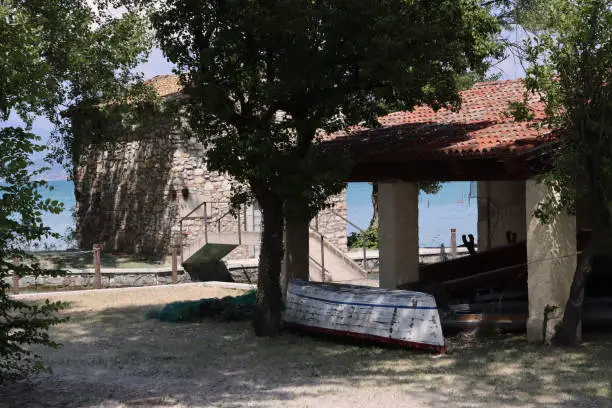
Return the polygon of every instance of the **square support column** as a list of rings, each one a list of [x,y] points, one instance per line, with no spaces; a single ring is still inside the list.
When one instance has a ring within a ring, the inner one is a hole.
[[[575,216],[561,214],[550,224],[544,225],[533,215],[539,203],[543,201],[550,192],[544,184],[538,184],[533,180],[527,180],[526,185],[526,208],[528,283],[529,315],[527,323],[527,338],[529,342],[550,341],[555,334],[556,326],[561,322],[577,263],[576,222]]]
[[[478,251],[509,245],[506,234],[508,231],[516,237],[516,243],[526,240],[526,231],[524,222],[525,216],[525,181],[479,181],[477,185],[478,205]]]
[[[393,289],[402,284],[415,282],[419,280],[419,261],[418,218],[418,189],[415,183],[399,182],[379,183],[379,245],[380,267],[379,281],[380,287]]]

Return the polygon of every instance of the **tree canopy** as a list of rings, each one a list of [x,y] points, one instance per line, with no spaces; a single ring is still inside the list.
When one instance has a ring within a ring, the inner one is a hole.
[[[450,0],[419,1],[387,0],[374,2],[281,0],[248,1],[240,0],[201,0],[186,2],[166,0],[150,6],[149,13],[156,38],[165,55],[176,65],[187,95],[186,108],[193,134],[207,146],[207,168],[233,175],[237,199],[244,200],[254,196],[262,207],[264,228],[259,270],[256,334],[275,335],[280,327],[281,298],[279,284],[284,218],[298,217],[307,218],[324,205],[329,195],[340,192],[350,164],[341,158],[313,152],[312,146],[320,142],[321,137],[357,124],[376,126],[376,118],[391,111],[411,109],[416,105],[428,104],[437,109],[443,106],[459,107],[458,78],[468,72],[485,73],[488,59],[501,51],[494,40],[500,26],[488,9],[471,0],[454,1]],[[135,6],[149,6],[148,2],[135,0],[123,2]]]
[[[557,341],[565,345],[572,345],[576,343],[577,326],[580,321],[585,281],[591,269],[591,263],[594,253],[609,252],[611,222],[612,156],[612,5],[609,0],[549,0],[544,11],[545,19],[535,37],[527,42],[527,60],[530,64],[527,73],[526,84],[529,91],[538,93],[545,104],[547,117],[545,126],[556,129],[561,138],[561,143],[550,164],[551,171],[542,178],[552,192],[537,210],[542,222],[551,222],[560,211],[575,213],[577,206],[587,203],[588,224],[593,227],[593,234],[583,253],[575,274]]]
[[[112,18],[104,12],[97,13],[83,0],[5,0],[0,3],[0,52],[3,57],[0,63],[0,382],[16,380],[46,368],[40,359],[25,348],[27,344],[57,346],[48,336],[45,329],[59,321],[53,314],[61,307],[58,303],[35,306],[9,297],[7,279],[15,272],[18,276],[47,274],[23,248],[23,240],[36,240],[52,234],[44,225],[43,212],[56,213],[62,209],[58,202],[43,200],[39,190],[45,187],[45,182],[39,180],[43,175],[43,168],[37,168],[30,158],[31,153],[44,151],[45,147],[31,130],[33,119],[42,116],[55,123],[59,138],[71,130],[59,112],[78,103],[100,103],[105,100],[121,101],[136,93],[139,77],[130,72],[141,61],[150,45],[143,20],[135,14],[128,13],[121,18]],[[21,119],[22,126],[14,125],[8,126],[7,121],[16,117]],[[19,266],[12,265],[14,256],[22,261]]]

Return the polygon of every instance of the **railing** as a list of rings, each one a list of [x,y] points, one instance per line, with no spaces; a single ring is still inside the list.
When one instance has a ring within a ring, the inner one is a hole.
[[[234,210],[229,202],[206,201],[199,204],[192,210],[178,221],[179,229],[179,241],[177,245],[181,248],[181,262],[184,262],[186,249],[185,238],[188,234],[185,230],[184,225],[186,221],[191,221],[202,220],[203,224],[199,232],[203,233],[204,241],[197,241],[199,247],[204,246],[210,242],[209,237],[211,233],[237,233],[238,246],[243,244],[243,232],[258,232],[262,229],[257,227],[255,208],[252,212],[252,221],[251,223],[252,231],[249,231],[248,214],[248,205]],[[234,218],[224,223],[223,221],[229,217]],[[194,215],[201,209],[202,211],[201,215]],[[189,257],[192,251],[187,248]],[[233,224],[237,228],[232,228]]]
[[[216,202],[210,201],[200,203],[186,215],[179,220],[179,241],[178,245],[181,249],[181,263],[185,260],[184,254],[186,249],[191,252],[185,245],[184,222],[188,221],[203,220],[203,230],[204,242],[198,241],[198,247],[203,246],[209,243],[209,234],[214,233],[232,232],[237,234],[238,245],[243,244],[242,232],[261,232],[261,210],[253,208],[249,215],[247,205],[233,211],[229,202]],[[320,218],[318,214],[314,219],[314,228],[309,226],[310,230],[318,235],[320,246],[320,262],[310,257],[311,261],[321,270],[321,278],[325,282],[327,270],[325,266],[325,245],[352,265],[355,261],[342,250],[338,248],[326,237],[319,227]],[[361,228],[333,209],[328,209],[327,211],[353,227],[365,237],[365,231]],[[363,271],[368,272],[367,253],[367,241],[363,239]],[[226,228],[232,225],[238,226],[230,231],[223,231],[222,225]],[[235,219],[224,224],[223,220],[230,216]],[[252,231],[249,231],[248,218],[251,214],[251,223]],[[260,222],[256,222],[257,217]]]
[[[320,264],[313,259],[316,263],[320,265],[323,282],[324,280],[326,270],[325,265],[325,259],[324,255],[325,251],[325,244],[327,243],[330,250],[334,252],[339,256],[343,258],[348,265],[354,265],[355,261],[351,258],[343,251],[339,249],[331,243],[325,238],[323,234],[311,227],[310,228],[311,231],[318,235],[320,244],[320,252],[321,260]],[[365,273],[363,277],[367,278],[368,271],[365,268],[361,268]],[[365,257],[364,262],[365,264]]]
[[[329,280],[326,275],[326,271],[329,274],[328,270],[322,265],[320,263],[310,256],[309,257],[309,261],[313,263],[319,269],[321,269],[321,282],[325,282],[329,281]]]
[[[362,247],[363,253],[363,257],[362,264],[364,270],[368,271],[367,264],[367,243],[365,235],[367,232],[349,220],[348,219],[331,208],[326,210],[338,217],[346,223],[356,229],[361,234],[363,243]],[[315,225],[314,230],[319,233],[323,236],[319,230],[319,215],[317,214],[314,219]],[[370,269],[369,272],[373,272],[373,269]],[[349,259],[353,260],[348,257],[345,258]]]

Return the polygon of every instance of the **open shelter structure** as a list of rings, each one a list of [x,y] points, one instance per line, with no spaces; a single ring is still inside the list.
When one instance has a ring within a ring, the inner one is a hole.
[[[536,176],[546,170],[560,138],[551,130],[537,125],[544,120],[544,107],[537,95],[529,96],[528,104],[535,114],[531,122],[518,122],[507,113],[511,102],[523,101],[525,93],[523,80],[478,83],[471,89],[462,92],[462,107],[458,110],[442,109],[436,112],[425,106],[419,106],[409,112],[396,112],[379,119],[382,127],[374,129],[362,129],[327,136],[324,148],[347,149],[355,164],[348,182],[379,182],[379,223],[380,287],[395,288],[419,281],[418,232],[418,181],[478,181],[478,251],[504,246],[513,242],[526,241],[526,259],[516,261],[526,265],[528,301],[527,335],[530,342],[550,337],[562,316],[577,263],[577,231],[588,228],[580,216],[562,215],[549,225],[543,225],[534,215],[535,209],[550,192],[545,185],[536,182]],[[304,278],[303,271],[306,226],[288,225],[287,256],[287,272],[289,276]]]

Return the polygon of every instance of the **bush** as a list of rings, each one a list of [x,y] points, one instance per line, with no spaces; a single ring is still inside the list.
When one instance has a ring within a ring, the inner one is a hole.
[[[43,149],[32,142],[36,137],[20,129],[5,128],[0,130],[0,195],[0,384],[25,379],[28,375],[44,371],[51,371],[44,364],[41,358],[30,350],[29,346],[38,345],[56,347],[60,346],[51,340],[47,332],[48,327],[63,321],[54,314],[64,306],[60,303],[28,304],[9,296],[11,278],[15,272],[18,276],[59,275],[60,271],[44,271],[34,257],[26,253],[24,249],[28,242],[35,241],[48,236],[55,236],[43,225],[42,216],[45,212],[57,213],[61,211],[59,203],[49,200],[43,201],[38,189],[45,187],[45,182],[32,180],[35,176],[39,176],[42,170],[31,171],[32,163],[28,154]],[[15,258],[19,259],[19,265],[12,263]]]
[[[366,246],[369,249],[378,249],[378,229],[371,225],[368,229],[363,232],[354,232],[350,234],[347,238],[347,244],[350,249],[354,249],[363,248],[363,243],[365,238]]]

